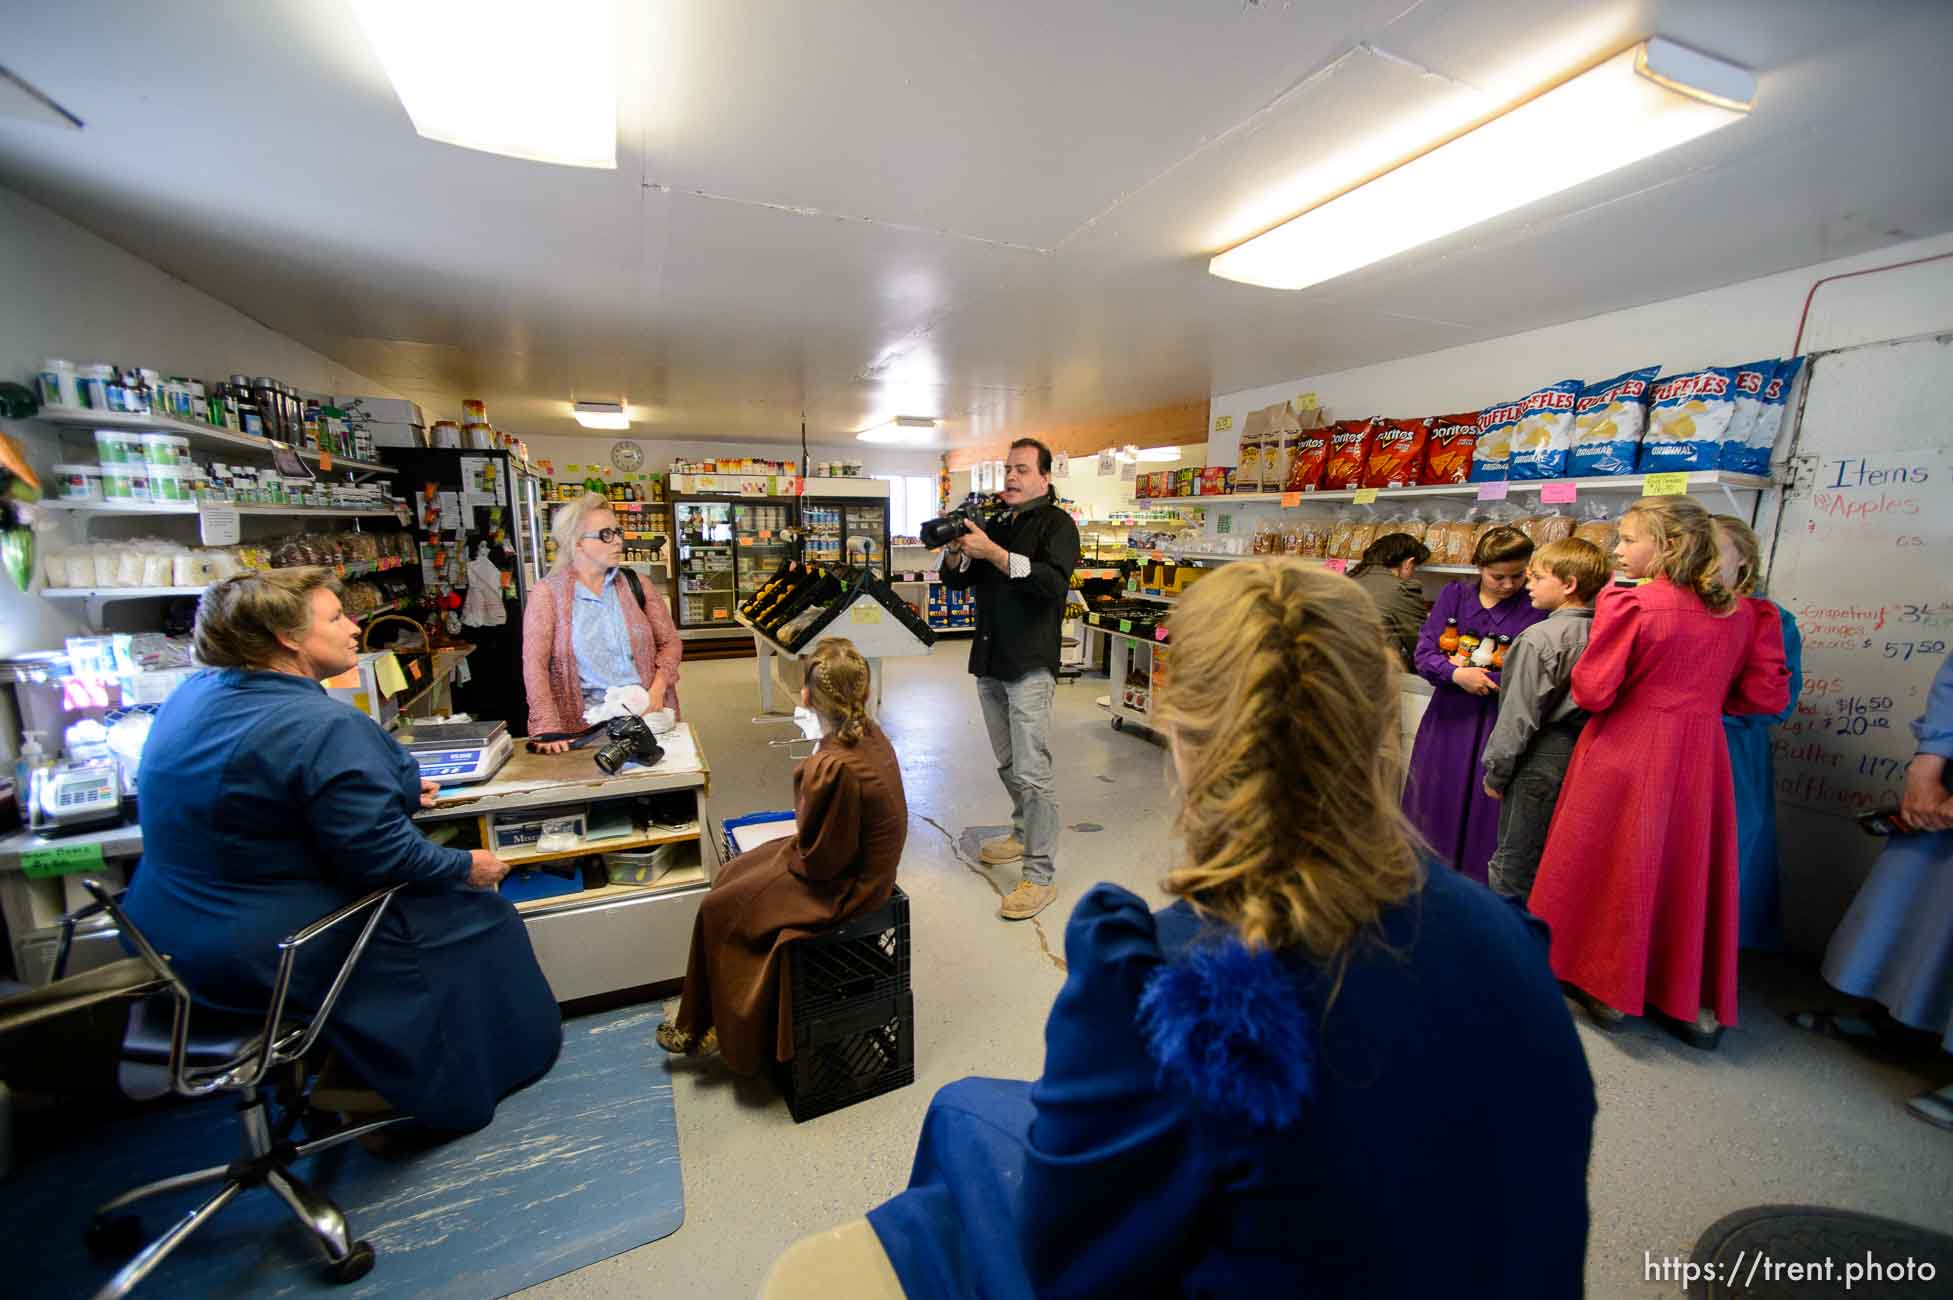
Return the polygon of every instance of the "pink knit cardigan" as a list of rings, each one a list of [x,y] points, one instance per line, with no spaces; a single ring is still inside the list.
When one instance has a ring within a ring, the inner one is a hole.
[[[523,633],[523,672],[529,707],[530,735],[584,729],[582,695],[572,641],[574,572],[567,569],[541,580],[531,591],[525,610]],[[677,686],[683,646],[664,597],[650,581],[644,581],[645,609],[639,608],[626,581],[620,575],[615,582],[634,661],[643,684],[648,688],[658,672],[664,675],[669,686],[667,706],[678,710]]]

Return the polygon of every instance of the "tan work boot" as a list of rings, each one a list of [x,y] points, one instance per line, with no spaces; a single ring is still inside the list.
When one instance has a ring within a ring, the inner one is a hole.
[[[983,841],[980,847],[980,861],[987,865],[1000,865],[1020,860],[1023,856],[1024,844],[1012,834]]]
[[[1042,885],[1021,879],[1018,884],[1001,902],[998,914],[1004,920],[1023,920],[1033,918],[1054,900],[1056,892],[1055,885]]]

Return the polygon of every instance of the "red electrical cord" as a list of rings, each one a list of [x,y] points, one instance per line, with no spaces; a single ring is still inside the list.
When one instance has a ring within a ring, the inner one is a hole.
[[[1834,280],[1850,278],[1952,258],[1953,251],[1911,260],[1824,277],[1813,283],[1804,302],[1790,356],[1799,355],[1801,342],[1814,296],[1819,287]]]

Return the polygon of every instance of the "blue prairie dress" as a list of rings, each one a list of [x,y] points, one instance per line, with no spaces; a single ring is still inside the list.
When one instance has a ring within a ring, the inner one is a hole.
[[[198,999],[217,1008],[262,1013],[269,1002],[280,939],[378,888],[402,883],[325,1027],[324,1040],[364,1081],[399,1110],[433,1128],[466,1131],[488,1124],[501,1097],[548,1073],[562,1045],[560,1013],[517,914],[497,893],[468,887],[469,853],[431,843],[410,820],[420,798],[415,760],[376,723],[306,678],[279,672],[225,669],[196,674],[165,701],[145,746],[138,793],[144,852],[126,902],[130,918],[184,978]],[[290,995],[295,1006],[316,1006],[359,930],[350,920],[304,949]]]
[[[1381,918],[1380,934],[1358,945],[1341,979],[1299,954],[1251,950],[1182,901],[1156,914],[1122,887],[1100,884],[1078,902],[1066,931],[1067,978],[1047,1021],[1045,1074],[1035,1083],[971,1077],[941,1089],[925,1117],[909,1189],[868,1215],[908,1297],[1145,1296],[1561,1299],[1582,1294],[1588,1224],[1587,1169],[1597,1101],[1581,1045],[1547,961],[1545,926],[1454,871],[1433,868],[1420,891]]]
[[[1739,948],[1777,950],[1784,946],[1773,754],[1774,731],[1793,715],[1801,689],[1801,636],[1793,614],[1778,604],[1785,658],[1790,673],[1788,706],[1779,714],[1723,715],[1723,723],[1730,756],[1736,813],[1739,874]]]

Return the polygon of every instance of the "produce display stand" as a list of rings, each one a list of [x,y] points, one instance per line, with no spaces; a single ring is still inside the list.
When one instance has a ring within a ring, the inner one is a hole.
[[[741,613],[735,612],[734,619],[751,632],[754,641],[761,715],[773,714],[773,659],[777,656],[794,660],[806,659],[825,640],[841,637],[852,641],[869,665],[871,700],[877,710],[881,704],[883,658],[922,655],[930,651],[930,643],[923,640],[868,590],[854,595],[812,636],[797,649],[791,649],[758,628]]]

